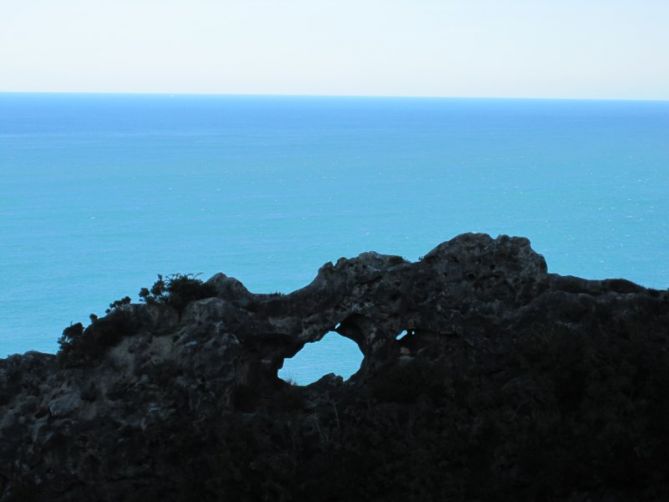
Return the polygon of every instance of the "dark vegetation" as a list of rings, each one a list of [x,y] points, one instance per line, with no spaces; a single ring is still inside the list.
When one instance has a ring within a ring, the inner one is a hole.
[[[613,331],[595,330],[587,336],[553,325],[536,324],[511,333],[499,333],[497,341],[482,349],[452,338],[441,342],[429,356],[380,368],[363,384],[352,386],[335,385],[315,396],[309,389],[282,382],[271,390],[242,384],[232,390],[232,411],[225,411],[213,421],[193,415],[184,407],[182,416],[172,418],[170,429],[148,429],[138,441],[150,441],[155,457],[173,463],[187,483],[164,488],[166,500],[225,500],[342,501],[590,501],[669,500],[669,357],[663,337],[623,326]],[[113,332],[92,331],[98,342],[87,346],[86,332],[79,323],[66,329],[64,336],[92,355],[115,339]],[[164,377],[151,379],[166,389],[176,377],[175,369],[155,368]],[[137,488],[136,501],[157,496],[155,487]],[[127,395],[128,389],[120,388],[114,399]],[[123,312],[117,308],[110,315]]]
[[[170,429],[149,429],[133,440],[152,443],[154,457],[174,463],[188,483],[165,488],[165,500],[218,500],[222,493],[230,500],[364,501],[588,501],[669,500],[669,356],[664,333],[645,332],[638,324],[591,324],[587,334],[556,322],[537,322],[495,334],[488,344],[474,346],[460,338],[446,337],[434,343],[429,352],[403,363],[389,362],[353,385],[335,384],[318,392],[281,381],[273,389],[240,383],[231,389],[231,409],[222,409],[214,421],[190,414],[185,400],[179,416],[171,417]],[[127,297],[112,303],[107,315],[85,328],[79,322],[63,330],[59,359],[67,366],[89,365],[123,337],[140,329],[130,311]],[[210,296],[216,292],[193,276],[178,275],[158,280],[139,294],[147,304],[169,306],[181,313],[189,302]],[[151,381],[165,389],[181,375],[182,369],[168,364],[149,368]],[[153,485],[136,491],[137,501],[157,496]],[[108,390],[108,399],[122,399],[130,390],[125,386]],[[95,400],[94,391],[81,398]],[[180,463],[184,457],[190,458],[187,467]]]
[[[218,427],[221,454],[212,452],[217,480],[241,500],[354,500],[427,501],[646,500],[669,500],[669,355],[652,335],[644,333],[613,332],[584,336],[560,328],[536,326],[523,333],[501,335],[512,341],[491,351],[460,344],[449,348],[449,356],[432,360],[417,358],[403,366],[392,365],[376,374],[366,387],[332,389],[331,397],[303,406],[309,390],[297,387],[278,389],[282,395],[291,395],[291,419],[277,420],[277,410],[254,403],[252,389],[245,389],[238,396],[246,414],[232,415]]]
[[[68,367],[83,366],[94,363],[110,348],[116,345],[125,337],[137,332],[139,325],[129,312],[119,309],[113,309],[105,317],[97,319],[85,328],[80,322],[65,328],[62,335],[59,339],[60,350],[58,356],[61,364]]]
[[[164,304],[173,307],[181,315],[184,309],[190,302],[211,297],[216,296],[216,292],[213,286],[202,281],[192,274],[173,274],[164,279],[162,275],[158,275],[158,279],[151,288],[142,288],[139,294],[140,298],[148,304]]]
[[[124,337],[134,334],[141,328],[141,324],[132,311],[125,307],[131,305],[131,298],[127,296],[111,303],[106,311],[106,316],[101,318],[94,314],[90,315],[91,323],[85,329],[82,323],[75,323],[64,329],[63,333],[59,340],[60,349],[58,354],[60,363],[66,367],[83,366],[91,364],[100,358],[107,350],[120,342]],[[150,305],[159,304],[174,308],[180,317],[185,308],[190,302],[214,296],[216,292],[212,286],[205,283],[192,274],[174,274],[164,278],[160,275],[151,288],[142,288],[139,294],[140,299]]]

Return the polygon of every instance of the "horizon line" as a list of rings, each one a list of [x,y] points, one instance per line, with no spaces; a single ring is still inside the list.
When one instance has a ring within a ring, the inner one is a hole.
[[[539,96],[468,96],[446,95],[429,95],[355,94],[321,94],[299,93],[254,93],[196,92],[136,91],[23,91],[0,90],[0,95],[67,95],[108,96],[154,96],[177,97],[229,97],[288,98],[350,98],[373,99],[415,99],[436,100],[440,99],[449,100],[506,100],[529,101],[611,101],[634,102],[669,102],[669,98],[611,97],[569,97]]]

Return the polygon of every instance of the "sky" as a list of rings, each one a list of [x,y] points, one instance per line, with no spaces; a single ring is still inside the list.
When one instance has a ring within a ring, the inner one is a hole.
[[[121,92],[492,97],[618,99],[669,99],[669,0],[155,0],[0,0],[0,92]]]

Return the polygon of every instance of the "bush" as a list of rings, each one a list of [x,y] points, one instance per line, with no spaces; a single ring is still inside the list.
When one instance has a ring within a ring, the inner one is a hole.
[[[131,298],[127,296],[123,298],[115,301],[110,304],[108,309],[106,309],[106,313],[108,314],[119,309],[123,306],[125,305],[129,305],[131,302]],[[90,315],[94,317],[94,314]],[[97,317],[95,317],[95,320],[97,320]],[[91,318],[94,323],[95,321]]]
[[[259,398],[257,390],[247,384],[238,384],[232,388],[231,401],[234,408],[239,411],[246,412],[254,411],[258,403],[258,398]]]
[[[414,360],[404,365],[394,365],[387,368],[383,368],[370,380],[370,389],[373,397],[384,402],[407,403],[415,403],[421,396],[439,400],[446,392],[446,383],[448,376],[446,369],[428,361],[418,361]]]
[[[164,304],[175,308],[180,315],[188,304],[194,301],[216,296],[216,291],[212,285],[205,283],[192,274],[173,274],[164,279],[162,275],[158,275],[158,279],[150,289],[146,288],[142,288],[139,293],[140,299],[148,304]]]
[[[62,335],[58,341],[60,348],[58,355],[61,363],[68,367],[87,365],[97,360],[110,348],[118,344],[122,338],[136,332],[138,327],[136,322],[128,312],[115,308],[109,310],[109,314],[103,318],[96,318],[85,330],[81,323],[77,323],[65,328]]]
[[[271,404],[272,409],[279,411],[288,412],[302,410],[305,406],[305,398],[302,389],[291,380],[280,385],[273,394]]]

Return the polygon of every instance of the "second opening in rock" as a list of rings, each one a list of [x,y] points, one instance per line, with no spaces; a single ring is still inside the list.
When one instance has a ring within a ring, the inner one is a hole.
[[[279,371],[279,377],[284,380],[293,382],[298,385],[307,385],[318,380],[326,374],[333,373],[347,379],[359,369],[364,356],[355,342],[335,332],[328,332],[320,341],[306,344],[294,357],[285,359],[283,366]]]

